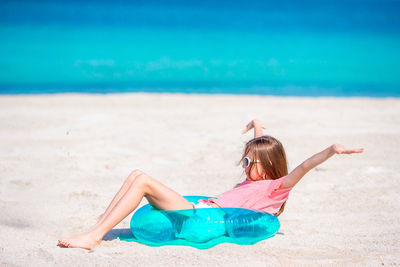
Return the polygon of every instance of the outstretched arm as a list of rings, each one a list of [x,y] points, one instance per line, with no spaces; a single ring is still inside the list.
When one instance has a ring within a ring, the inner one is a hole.
[[[352,150],[347,149],[342,145],[338,144],[334,144],[326,149],[314,155],[305,161],[297,167],[290,173],[286,177],[282,185],[283,188],[292,187],[297,184],[300,180],[306,173],[312,169],[325,161],[335,154],[343,154],[362,153],[364,149],[363,148],[357,149],[350,149]]]
[[[249,123],[247,124],[245,129],[242,132],[242,134],[244,134],[253,128],[254,128],[254,138],[259,137],[263,135],[263,129],[266,129],[261,123],[259,120],[254,119]]]

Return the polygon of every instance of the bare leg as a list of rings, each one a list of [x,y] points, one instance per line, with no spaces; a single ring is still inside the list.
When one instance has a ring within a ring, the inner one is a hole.
[[[145,197],[154,205],[161,209],[167,210],[184,209],[189,209],[193,208],[192,204],[176,192],[162,184],[153,178],[143,173],[139,173],[135,178],[129,187],[125,192],[110,210],[107,214],[105,213],[101,221],[91,228],[88,232],[71,238],[59,240],[58,245],[66,247],[76,247],[88,249],[92,249],[100,243],[104,235],[134,210],[139,204],[143,197]]]
[[[126,179],[120,189],[114,197],[105,211],[99,218],[98,222],[93,226],[92,226],[91,230],[93,228],[102,222],[105,217],[109,214],[112,209],[116,204],[122,197],[127,191],[132,184],[135,179],[138,175],[142,174],[143,172],[139,170],[134,170],[134,171],[130,173],[130,174]]]

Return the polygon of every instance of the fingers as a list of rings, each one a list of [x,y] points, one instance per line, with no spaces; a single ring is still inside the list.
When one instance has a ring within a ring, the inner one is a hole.
[[[358,149],[348,150],[346,150],[346,153],[350,154],[353,153],[362,153],[364,149],[362,148]]]
[[[253,128],[252,122],[251,122],[247,124],[246,127],[242,132],[242,134],[244,134],[248,132],[249,130]]]
[[[246,133],[253,128],[260,127],[265,130],[267,128],[261,124],[258,120],[252,120],[251,122],[247,124],[245,129],[242,132],[242,134],[245,134]]]
[[[345,150],[341,150],[337,151],[337,154],[348,154],[357,153],[361,153],[365,150],[362,148],[358,148],[360,149]]]

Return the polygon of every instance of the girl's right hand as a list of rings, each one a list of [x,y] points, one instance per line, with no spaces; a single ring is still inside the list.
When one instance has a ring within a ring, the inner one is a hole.
[[[357,153],[361,153],[365,150],[363,148],[355,149],[346,149],[343,145],[339,144],[336,144],[332,145],[332,147],[333,151],[337,154],[348,154]]]
[[[246,125],[246,127],[242,132],[242,134],[244,134],[248,132],[250,130],[254,128],[259,128],[266,129],[261,123],[259,120],[255,119],[251,121]]]

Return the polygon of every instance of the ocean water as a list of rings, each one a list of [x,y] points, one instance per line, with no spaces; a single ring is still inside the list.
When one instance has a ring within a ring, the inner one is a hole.
[[[319,1],[152,1],[71,1],[0,1],[0,94],[58,93],[69,92],[100,93],[125,92],[161,92],[245,94],[304,96],[345,96],[400,97],[400,1],[379,0]]]

